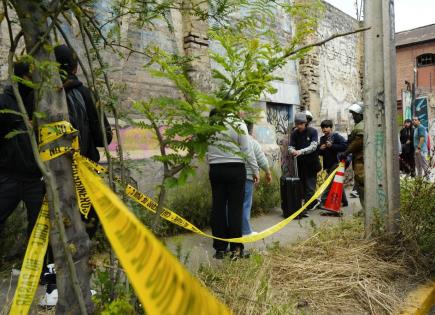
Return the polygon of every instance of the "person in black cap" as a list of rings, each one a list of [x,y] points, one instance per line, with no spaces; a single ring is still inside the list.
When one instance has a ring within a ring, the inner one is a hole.
[[[317,180],[317,174],[321,168],[317,150],[318,142],[318,134],[315,128],[307,126],[307,118],[305,113],[296,113],[294,120],[296,126],[292,133],[291,132],[289,147],[289,152],[292,156],[297,158],[298,174],[302,183],[304,194],[304,202],[308,202],[314,194]],[[317,200],[314,200],[307,208],[309,211],[314,209],[321,203]],[[308,216],[305,212],[300,215],[300,217],[306,217]]]
[[[60,66],[60,72],[63,85],[67,98],[69,116],[71,124],[79,131],[80,151],[82,155],[98,163],[100,157],[97,147],[104,147],[103,136],[101,130],[96,107],[93,100],[90,90],[77,78],[78,60],[74,51],[69,47],[65,45],[56,46],[54,50],[56,60]],[[112,139],[112,133],[111,128],[106,116],[103,116],[108,144]]]
[[[29,238],[41,207],[45,192],[45,185],[42,178],[42,175],[35,161],[30,141],[23,118],[19,115],[11,113],[0,113],[0,232],[6,220],[17,207],[20,201],[23,201],[26,207],[28,223],[27,230],[27,235]],[[11,85],[7,85],[0,97],[0,110],[9,110],[20,112],[17,101]],[[34,104],[33,89],[19,81],[18,86],[20,95],[24,103],[28,116],[32,119],[34,108]],[[31,79],[30,67],[27,63],[19,62],[14,64],[14,74],[19,78],[30,81]],[[15,131],[15,136],[10,133]]]

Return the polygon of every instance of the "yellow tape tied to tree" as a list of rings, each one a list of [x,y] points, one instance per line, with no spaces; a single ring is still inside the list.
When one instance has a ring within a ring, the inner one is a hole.
[[[40,148],[40,153],[43,160],[47,161],[58,157],[74,150],[72,169],[80,212],[86,216],[93,205],[109,240],[120,260],[134,288],[146,311],[151,315],[160,314],[232,314],[229,310],[214,297],[193,277],[184,268],[140,221],[133,215],[116,195],[94,172],[101,173],[107,173],[108,169],[80,155],[78,137],[73,138],[72,147],[56,147],[43,150],[42,148],[65,135],[78,133],[68,122],[63,121],[42,126],[39,133],[41,143]],[[188,221],[174,212],[165,208],[161,213],[161,217],[175,224],[200,235],[211,238],[232,242],[245,243],[257,241],[275,233],[283,228],[304,210],[312,202],[319,197],[328,186],[334,177],[336,171],[333,171],[309,201],[289,217],[269,228],[255,235],[229,239],[219,238],[204,232]],[[25,279],[39,279],[43,260],[48,243],[48,227],[46,232],[47,239],[37,242],[36,238],[41,234],[36,230],[44,226],[37,223],[31,237],[26,254],[30,252],[34,255],[38,254],[37,261],[41,263],[38,268],[26,269],[26,257],[23,263],[23,280],[20,279],[16,292],[28,292],[26,303],[30,302],[27,308],[13,308],[15,314],[26,314],[33,298],[38,282],[31,282]],[[155,213],[158,206],[157,202],[140,192],[132,186],[126,185],[126,194],[132,199],[148,210]],[[41,210],[41,222],[49,224],[47,203]],[[25,300],[17,298],[17,305]],[[35,248],[38,243],[41,247]]]
[[[79,174],[82,181],[110,242],[126,272],[139,298],[148,314],[172,314],[176,315],[189,314],[231,314],[230,310],[220,302],[202,286],[160,242],[130,211],[110,188],[100,178],[87,168],[87,164],[82,157],[76,156]]]

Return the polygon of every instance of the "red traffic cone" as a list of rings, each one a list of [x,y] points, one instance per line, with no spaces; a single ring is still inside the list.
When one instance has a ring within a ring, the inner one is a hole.
[[[324,207],[321,208],[338,214],[341,213],[341,209],[340,209],[342,197],[343,189],[344,178],[345,166],[345,162],[341,161],[338,169],[335,176],[331,187],[326,201]]]

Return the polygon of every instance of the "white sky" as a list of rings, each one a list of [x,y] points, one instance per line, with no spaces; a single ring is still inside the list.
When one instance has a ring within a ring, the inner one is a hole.
[[[396,32],[415,28],[417,27],[435,23],[435,0],[395,0],[396,28]],[[325,0],[341,10],[355,17],[356,15],[355,0]],[[358,0],[359,4],[363,0]]]

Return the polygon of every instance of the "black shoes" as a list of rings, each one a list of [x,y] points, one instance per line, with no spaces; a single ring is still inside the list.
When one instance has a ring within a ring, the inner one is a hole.
[[[226,251],[216,251],[216,252],[213,256],[213,258],[220,260],[224,259],[227,253]]]
[[[250,257],[250,254],[243,251],[245,250],[241,249],[237,249],[230,252],[226,251],[221,251],[219,250],[214,253],[213,258],[220,260],[224,259],[229,253],[229,258],[233,261],[243,258],[245,259]]]

